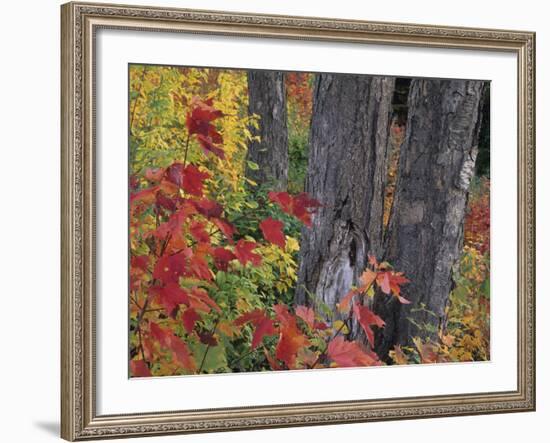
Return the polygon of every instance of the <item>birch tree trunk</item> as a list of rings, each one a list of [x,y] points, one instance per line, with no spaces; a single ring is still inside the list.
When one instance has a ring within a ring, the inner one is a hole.
[[[288,181],[288,142],[286,96],[284,77],[284,73],[272,71],[252,71],[248,71],[249,113],[258,115],[260,119],[258,130],[252,128],[253,135],[259,136],[260,140],[250,142],[248,148],[248,159],[259,166],[258,170],[248,169],[247,176],[259,184],[270,183],[272,190],[286,190]]]
[[[409,344],[413,336],[437,338],[437,330],[446,320],[446,308],[453,283],[452,278],[453,270],[461,254],[463,239],[463,225],[469,187],[474,171],[481,118],[480,113],[484,82],[478,81],[465,81],[416,79],[411,82],[406,136],[401,148],[396,188],[386,240],[385,259],[393,265],[396,270],[404,272],[411,282],[403,287],[403,296],[413,303],[403,306],[394,298],[382,294],[375,296],[374,310],[386,321],[386,326],[377,333],[376,351],[383,359],[396,344]]]
[[[383,211],[391,112],[391,103],[395,78],[367,76],[319,74],[315,80],[306,191],[323,205],[314,216],[312,229],[302,229],[301,252],[296,298],[298,304],[316,305],[308,294],[314,294],[315,298],[336,313],[336,305],[357,282],[360,275],[365,268],[368,253],[380,254],[383,240]]]

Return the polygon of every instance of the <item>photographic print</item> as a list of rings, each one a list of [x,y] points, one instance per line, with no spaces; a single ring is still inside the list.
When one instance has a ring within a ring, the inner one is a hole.
[[[490,361],[490,82],[481,80],[422,78],[129,64],[128,117],[129,151],[129,376],[139,377]]]
[[[535,410],[535,140],[535,32],[527,31],[378,22],[359,20],[72,2],[61,6],[61,436],[67,440],[166,435],[530,411]]]

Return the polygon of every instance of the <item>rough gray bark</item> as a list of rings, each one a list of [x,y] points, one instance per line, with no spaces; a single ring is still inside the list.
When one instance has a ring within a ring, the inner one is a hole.
[[[335,306],[358,281],[359,276],[365,268],[368,253],[380,254],[383,240],[383,210],[391,111],[391,102],[395,79],[388,77],[371,77],[352,75],[340,75],[320,74],[316,79],[313,97],[313,107],[306,191],[323,205],[314,216],[312,228],[303,228],[301,241],[300,262],[296,298],[296,303],[314,305],[308,292],[335,312]]]
[[[383,358],[397,344],[409,344],[412,337],[417,336],[435,338],[437,333],[420,330],[416,325],[428,325],[435,332],[446,320],[445,310],[452,287],[452,273],[461,253],[463,238],[463,224],[469,186],[474,171],[481,118],[480,113],[484,82],[478,81],[431,80],[417,79],[411,82],[406,136],[401,148],[397,182],[387,235],[385,259],[393,265],[396,270],[403,272],[412,282],[403,286],[403,296],[413,303],[409,305],[401,305],[395,298],[380,294],[375,297],[374,309],[385,320],[386,325],[377,335],[376,351]]]
[[[259,129],[252,128],[252,134],[261,137],[259,141],[251,141],[248,146],[248,159],[259,166],[258,170],[248,169],[247,176],[259,184],[270,183],[272,190],[286,190],[288,181],[288,143],[286,97],[284,73],[273,71],[256,71],[250,70],[248,74],[249,106],[249,114],[257,114],[260,118]]]

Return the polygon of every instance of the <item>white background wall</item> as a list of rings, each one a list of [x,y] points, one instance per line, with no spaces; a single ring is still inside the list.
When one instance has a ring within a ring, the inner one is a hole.
[[[5,442],[29,442],[56,441],[59,429],[59,111],[59,0],[54,0],[4,2],[2,6],[0,81],[0,197],[2,211],[0,218],[0,437]],[[333,17],[373,20],[530,30],[537,32],[537,104],[538,110],[537,195],[538,317],[537,340],[538,412],[531,413],[332,426],[154,438],[139,441],[161,441],[216,442],[223,438],[226,442],[337,441],[394,441],[405,440],[411,442],[544,441],[548,438],[545,418],[550,418],[550,359],[546,344],[550,337],[550,322],[546,321],[550,303],[544,281],[550,258],[549,232],[545,227],[549,221],[550,174],[544,169],[550,160],[546,122],[550,121],[550,87],[545,80],[550,78],[549,53],[550,44],[549,15],[543,1],[525,0],[521,2],[465,0],[453,5],[440,1],[401,0],[370,2],[351,0],[326,1],[266,0],[255,2],[243,0],[147,0],[127,0],[133,3],[195,8]]]

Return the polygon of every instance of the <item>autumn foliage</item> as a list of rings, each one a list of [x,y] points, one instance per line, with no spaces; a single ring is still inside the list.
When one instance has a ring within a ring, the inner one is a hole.
[[[216,121],[224,117],[212,99],[205,100],[195,97],[191,101],[186,117],[187,140],[182,153],[182,161],[176,161],[164,168],[146,169],[142,177],[135,177],[139,184],[130,196],[131,240],[130,283],[132,344],[130,368],[133,376],[221,372],[238,369],[229,360],[225,350],[235,342],[245,342],[249,353],[260,352],[272,370],[374,365],[382,364],[373,350],[373,328],[382,328],[385,323],[364,304],[364,300],[375,287],[407,304],[400,294],[400,286],[408,280],[373,257],[362,279],[363,285],[352,290],[341,306],[349,324],[355,317],[369,338],[368,346],[343,335],[344,322],[337,328],[329,326],[311,307],[299,306],[292,309],[282,302],[265,309],[231,310],[216,298],[216,276],[221,273],[238,274],[247,268],[260,266],[264,258],[260,252],[262,245],[271,244],[284,250],[286,243],[283,221],[270,217],[263,219],[258,226],[263,238],[259,240],[243,237],[228,219],[223,205],[210,197],[209,184],[214,172],[187,161],[189,149],[194,141],[205,155],[225,159],[223,137],[216,127]],[[303,193],[292,195],[285,192],[269,192],[267,202],[309,227],[321,203]]]
[[[377,295],[404,306],[411,302],[402,292],[410,280],[381,257],[370,256],[357,285],[342,295],[334,313],[313,299],[307,306],[293,303],[301,229],[315,229],[315,215],[324,204],[303,191],[303,172],[291,177],[288,192],[262,191],[246,177],[245,169],[257,167],[246,159],[247,144],[253,137],[249,128],[258,126],[257,116],[247,114],[246,73],[240,71],[133,66],[130,72],[129,283],[130,323],[130,374],[134,377],[274,370],[312,369],[489,359],[489,184],[486,180],[469,202],[465,228],[465,246],[448,310],[448,321],[436,331],[437,341],[414,336],[412,346],[396,347],[384,361],[374,352],[376,333],[385,327],[385,321],[372,310],[372,300]],[[292,135],[300,141],[289,147],[299,170],[303,167],[306,135],[312,108],[311,74],[289,73],[285,76]],[[393,128],[396,147],[391,155],[384,218],[387,223],[393,199],[403,127]]]

